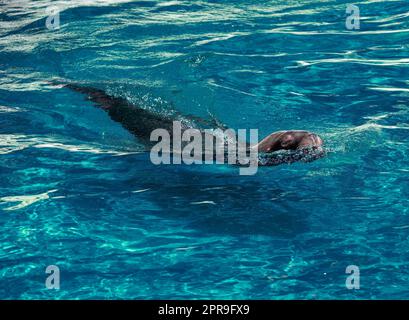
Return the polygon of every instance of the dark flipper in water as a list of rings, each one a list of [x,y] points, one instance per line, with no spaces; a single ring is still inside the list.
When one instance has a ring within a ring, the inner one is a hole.
[[[144,140],[146,144],[150,144],[149,138],[152,131],[159,128],[167,130],[172,136],[173,121],[177,120],[181,121],[182,130],[193,128],[202,130],[207,128],[214,129],[220,128],[225,129],[228,128],[213,117],[209,120],[191,115],[184,116],[175,110],[173,117],[163,115],[150,111],[144,109],[131,103],[124,98],[112,96],[108,94],[103,90],[87,86],[84,86],[73,83],[62,83],[63,86],[72,90],[86,95],[90,101],[94,102],[96,106],[106,111],[112,120],[120,123],[126,129],[139,138]]]
[[[118,122],[126,129],[139,138],[149,141],[150,135],[152,131],[158,128],[162,128],[172,132],[172,119],[154,113],[134,105],[125,99],[120,97],[116,97],[108,94],[105,91],[91,87],[78,85],[72,83],[68,83],[63,86],[72,90],[86,95],[90,101],[94,102],[96,106],[106,111],[113,121]]]

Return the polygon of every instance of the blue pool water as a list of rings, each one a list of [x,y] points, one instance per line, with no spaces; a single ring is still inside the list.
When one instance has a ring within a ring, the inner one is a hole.
[[[345,24],[348,1],[296,0],[268,1],[22,1],[2,0],[0,8],[0,298],[5,299],[231,299],[375,299],[409,298],[409,143],[409,6],[407,1],[357,1],[361,17],[359,30],[348,30]],[[239,176],[237,168],[224,165],[154,166],[136,138],[79,94],[49,85],[53,77],[93,85],[159,113],[175,110],[209,119],[209,113],[232,128],[258,128],[260,137],[281,129],[306,129],[321,135],[331,151],[326,158],[314,162],[260,168],[255,176]],[[60,290],[45,289],[47,265],[58,265],[61,275]],[[360,290],[348,290],[345,285],[347,265],[357,265],[360,270]],[[46,8],[52,5],[60,6],[60,29],[46,29]]]

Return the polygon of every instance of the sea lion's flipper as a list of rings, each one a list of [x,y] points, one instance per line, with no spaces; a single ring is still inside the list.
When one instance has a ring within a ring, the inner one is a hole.
[[[112,120],[118,122],[126,129],[139,138],[146,140],[149,140],[152,131],[158,128],[162,128],[170,131],[172,127],[172,121],[167,117],[151,112],[132,104],[126,99],[113,96],[100,89],[73,83],[60,83],[62,86],[83,94],[98,107],[106,111]]]
[[[87,95],[88,100],[95,102],[96,106],[108,111],[109,110],[115,107],[124,106],[128,106],[131,104],[125,99],[120,97],[116,97],[108,94],[104,91],[96,88],[87,86],[83,86],[73,83],[65,83],[64,86],[74,91]]]

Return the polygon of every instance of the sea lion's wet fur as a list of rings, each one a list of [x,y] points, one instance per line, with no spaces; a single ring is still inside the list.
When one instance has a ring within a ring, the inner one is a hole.
[[[324,148],[320,147],[306,147],[301,149],[291,150],[284,150],[276,151],[272,153],[259,153],[258,160],[258,166],[273,166],[283,164],[291,164],[295,162],[311,162],[321,158],[325,156],[326,152]]]

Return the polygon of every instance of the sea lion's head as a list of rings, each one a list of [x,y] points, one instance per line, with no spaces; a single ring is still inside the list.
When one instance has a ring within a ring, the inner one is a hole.
[[[273,133],[268,136],[261,141],[257,146],[259,152],[264,152],[268,153],[280,150],[294,150],[312,147],[321,147],[323,144],[323,140],[317,135],[308,131],[294,130],[287,131],[281,131]]]

